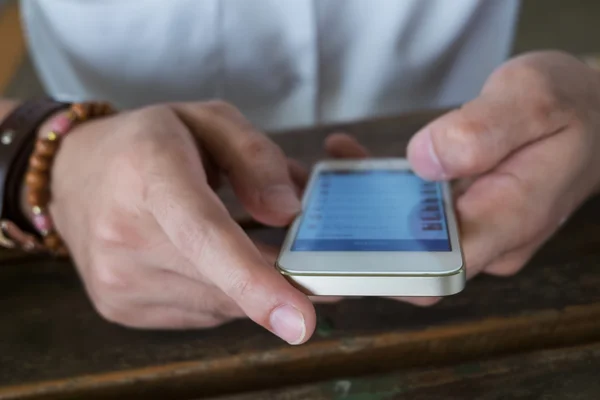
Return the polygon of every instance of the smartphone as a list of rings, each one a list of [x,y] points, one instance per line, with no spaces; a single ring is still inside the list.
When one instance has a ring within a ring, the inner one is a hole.
[[[303,209],[288,231],[276,264],[279,271],[293,284],[308,295],[339,296],[445,296],[459,293],[465,286],[465,269],[449,184],[444,182],[429,182],[418,177],[411,169],[407,159],[335,160],[320,162],[313,169],[303,200]]]

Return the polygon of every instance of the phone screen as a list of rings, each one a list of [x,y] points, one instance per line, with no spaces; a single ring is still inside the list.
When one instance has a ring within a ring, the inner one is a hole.
[[[446,215],[442,194],[442,188],[439,183],[425,181],[409,170],[381,170],[333,170],[320,172],[312,187],[291,251],[365,251],[448,252],[452,250],[448,234]]]

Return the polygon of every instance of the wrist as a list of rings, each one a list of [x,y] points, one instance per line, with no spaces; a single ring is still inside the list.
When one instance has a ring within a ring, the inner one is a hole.
[[[25,211],[32,220],[37,232],[41,236],[44,247],[51,253],[58,255],[67,255],[68,251],[56,227],[50,214],[51,198],[56,196],[54,183],[61,180],[52,178],[55,173],[61,158],[56,156],[61,153],[61,143],[74,131],[79,129],[80,124],[92,119],[112,114],[114,110],[106,103],[77,103],[70,106],[68,110],[55,114],[38,125],[37,137],[34,144],[33,149],[29,156],[24,183],[26,190],[25,196],[21,191],[21,199],[26,209]]]

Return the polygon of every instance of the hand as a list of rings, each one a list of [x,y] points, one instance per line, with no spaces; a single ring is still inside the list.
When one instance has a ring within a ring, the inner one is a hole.
[[[600,172],[600,146],[598,134],[600,127],[600,76],[578,60],[558,52],[545,52],[521,56],[506,63],[490,76],[478,98],[434,121],[414,136],[408,147],[408,157],[416,172],[425,178],[433,180],[457,180],[456,207],[460,224],[468,276],[472,277],[481,272],[502,276],[516,273],[584,200],[597,190]]]
[[[231,106],[218,102],[207,102],[155,106],[88,122],[78,127],[64,140],[53,167],[51,212],[58,230],[66,242],[94,306],[105,319],[127,326],[143,328],[190,328],[216,326],[237,317],[247,316],[290,343],[302,343],[311,336],[315,325],[315,311],[309,299],[290,285],[265,259],[229,214],[213,190],[220,174],[225,174],[242,204],[256,220],[274,226],[286,226],[301,208],[294,179],[303,180],[303,171],[295,164],[288,170],[288,162],[280,149],[255,129]]]
[[[544,52],[518,57],[506,63],[490,76],[478,98],[428,124],[411,139],[407,151],[409,160],[415,172],[427,180],[455,180],[455,203],[469,279],[481,272],[503,276],[516,274],[537,250],[587,197],[597,192],[600,178],[600,75],[573,57],[558,52]],[[329,141],[345,142],[346,153],[352,152],[364,156],[368,154],[352,138],[339,135]],[[400,299],[419,305],[433,305],[440,298],[410,297]]]

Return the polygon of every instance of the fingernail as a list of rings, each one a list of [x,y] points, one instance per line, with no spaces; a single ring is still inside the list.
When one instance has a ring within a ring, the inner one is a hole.
[[[306,328],[304,318],[301,312],[293,306],[288,305],[284,305],[275,309],[270,316],[270,322],[271,328],[276,335],[290,344],[294,345],[300,343],[304,340],[306,333]]]
[[[417,173],[425,178],[435,180],[444,179],[446,176],[434,148],[430,130],[426,130],[419,133],[410,141],[408,149],[408,153],[411,164]]]
[[[286,213],[295,214],[301,211],[301,203],[293,189],[287,185],[277,185],[267,188],[262,194],[262,199],[266,206],[273,210],[277,210]]]

